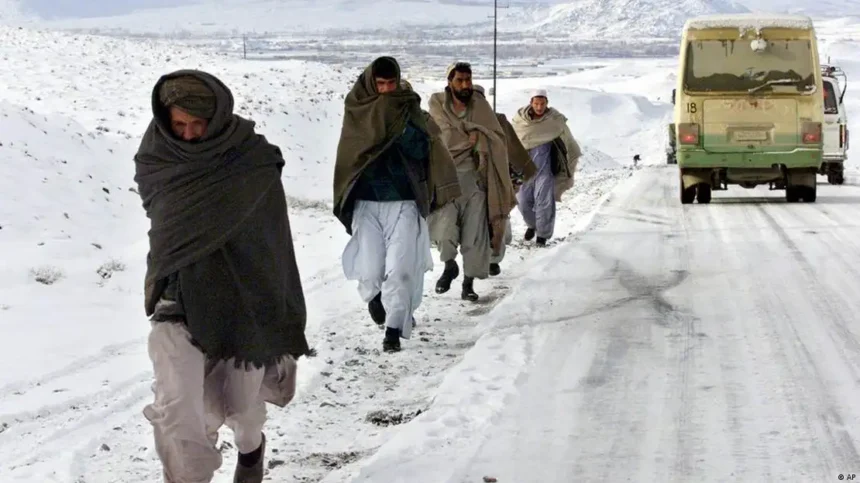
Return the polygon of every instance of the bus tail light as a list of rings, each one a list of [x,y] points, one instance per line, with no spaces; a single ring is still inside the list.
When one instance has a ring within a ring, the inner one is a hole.
[[[802,127],[802,140],[804,144],[820,144],[822,139],[822,130],[821,123],[815,122],[803,122]]]
[[[678,126],[678,142],[682,145],[699,145],[699,125],[694,123],[680,123]]]

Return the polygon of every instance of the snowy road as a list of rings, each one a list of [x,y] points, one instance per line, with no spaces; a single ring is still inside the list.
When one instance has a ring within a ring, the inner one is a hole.
[[[860,201],[860,187],[820,185],[817,204],[785,204],[782,192],[735,190],[715,193],[712,205],[679,205],[676,167],[644,169],[630,181],[632,189],[617,190],[579,240],[561,246],[534,267],[495,312],[501,312],[488,338],[522,340],[522,355],[526,364],[510,373],[511,391],[477,403],[498,408],[461,441],[439,445],[432,443],[433,430],[426,430],[423,441],[384,450],[361,471],[358,481],[480,482],[485,475],[497,478],[500,483],[620,481],[837,481],[838,474],[860,474]],[[458,420],[455,414],[427,414],[425,424]],[[471,366],[466,369],[475,385],[492,377]],[[463,417],[475,408],[451,409]],[[504,376],[497,376],[494,389],[502,388]]]

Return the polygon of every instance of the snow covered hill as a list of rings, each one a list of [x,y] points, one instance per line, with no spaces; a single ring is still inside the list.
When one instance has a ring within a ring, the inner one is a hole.
[[[0,25],[13,24],[28,23],[34,20],[32,16],[23,12],[22,6],[19,0],[0,0]]]
[[[357,30],[382,28],[391,29],[415,26],[441,25],[463,25],[479,21],[487,22],[487,5],[443,3],[439,0],[370,0],[363,2],[344,0],[265,0],[233,1],[229,0],[163,8],[141,10],[132,14],[96,18],[60,20],[45,23],[49,27],[108,30],[117,29],[133,33],[196,33],[218,34],[254,32],[317,32],[333,29]]]
[[[632,44],[643,38],[677,38],[687,18],[699,15],[747,12],[747,8],[729,0],[584,0],[550,6],[538,6],[526,8],[523,12],[511,12],[506,15],[503,29],[507,31],[528,32],[539,32],[547,36],[555,36],[598,39],[628,39]]]
[[[236,35],[247,32],[317,32],[332,29],[364,30],[383,29],[388,31],[419,26],[425,29],[441,29],[438,35],[446,35],[445,30],[469,25],[469,35],[458,34],[458,40],[468,41],[470,35],[483,35],[492,28],[492,2],[437,0],[371,0],[366,2],[302,0],[257,0],[208,3],[144,10],[133,14],[100,18],[70,19],[46,23],[51,27],[110,30],[138,33]],[[741,12],[747,10],[731,0],[684,0],[680,2],[665,0],[587,0],[583,2],[550,3],[501,2],[509,8],[499,9],[499,27],[503,32],[568,38],[627,38],[634,42],[641,38],[675,38],[687,17],[698,14]]]
[[[838,18],[847,16],[860,14],[860,1],[856,0],[826,0],[814,1],[806,0],[798,2],[787,2],[780,0],[739,0],[752,11],[759,12],[778,12],[802,14],[808,15],[814,17],[821,17]]]
[[[201,68],[223,78],[235,95],[238,112],[256,121],[270,139],[283,146],[288,165],[286,172],[287,191],[300,198],[321,199],[329,197],[331,166],[327,162],[339,135],[343,93],[351,86],[354,79],[351,73],[325,65],[294,61],[276,63],[248,62],[174,45],[166,41],[143,40],[139,41],[39,31],[20,30],[0,27],[0,53],[6,64],[15,68],[0,70],[0,83],[5,87],[2,97],[40,112],[56,112],[76,119],[88,129],[111,133],[136,142],[151,118],[150,98],[152,86],[161,74],[181,68]],[[26,82],[20,77],[26,71]]]
[[[0,4],[0,24],[4,16],[22,21],[21,8],[32,14],[40,13],[47,27],[122,33],[172,35],[239,35],[250,32],[307,33],[334,30],[367,31],[382,30],[382,34],[419,27],[429,34],[436,29],[441,36],[449,29],[468,26],[470,34],[485,34],[492,29],[492,0],[370,0],[363,2],[339,0],[200,0],[169,4],[161,1],[146,0],[95,10],[81,7],[76,19],[74,3],[65,4],[57,17],[50,3],[20,6],[15,0],[4,0]],[[591,39],[626,39],[634,43],[642,39],[675,38],[687,17],[704,14],[761,11],[803,13],[818,17],[840,17],[860,13],[860,0],[825,0],[818,2],[806,0],[789,4],[773,0],[588,0],[579,2],[544,0],[537,2],[501,0],[499,14],[500,31],[523,35]]]

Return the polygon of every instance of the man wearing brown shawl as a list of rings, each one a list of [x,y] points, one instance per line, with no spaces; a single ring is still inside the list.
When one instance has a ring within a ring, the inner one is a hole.
[[[433,240],[440,249],[441,260],[445,263],[445,269],[436,286],[436,293],[447,293],[451,283],[459,274],[459,268],[455,260],[458,246],[463,257],[464,275],[461,298],[473,302],[480,299],[473,287],[474,278],[487,279],[492,257],[501,255],[509,214],[515,205],[515,198],[510,176],[504,131],[490,105],[482,95],[474,95],[471,67],[466,63],[458,63],[450,66],[447,73],[448,85],[443,92],[432,94],[429,103],[429,112],[441,129],[446,144],[456,164],[462,195],[430,221]]]
[[[351,236],[341,258],[346,279],[359,281],[359,293],[368,306],[371,317],[379,324],[385,324],[384,352],[395,352],[401,349],[400,338],[409,339],[414,322],[414,313],[422,301],[424,274],[433,268],[427,217],[459,196],[460,190],[453,162],[438,134],[438,127],[429,122],[420,107],[420,97],[410,89],[402,88],[400,67],[393,57],[380,57],[370,64],[358,78],[345,100],[344,120],[338,146],[333,185],[334,213]]]
[[[152,427],[165,483],[207,483],[223,462],[217,446],[218,430],[224,423],[232,429],[238,454],[234,483],[261,483],[264,470],[266,402],[283,407],[294,397],[297,358],[310,352],[304,334],[306,318],[305,303],[295,258],[281,173],[285,163],[279,148],[255,132],[254,123],[233,113],[233,95],[221,81],[204,71],[182,70],[160,77],[152,92],[153,117],[135,157],[135,181],[151,224],[145,283],[145,309],[152,322],[147,349],[153,365],[155,401],[143,410]]]
[[[511,179],[515,193],[522,184],[528,181],[536,174],[537,170],[528,153],[520,142],[512,125],[508,120],[504,113],[496,113],[497,118],[504,132],[510,169]],[[504,260],[507,245],[511,244],[513,240],[513,235],[509,216],[506,223],[505,236],[499,255],[492,255],[489,271],[489,276],[498,276],[501,272],[500,263]],[[479,85],[474,85],[474,92],[486,95],[483,87]]]

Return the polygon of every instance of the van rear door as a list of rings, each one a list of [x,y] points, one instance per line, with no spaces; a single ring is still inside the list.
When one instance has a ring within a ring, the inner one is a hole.
[[[844,157],[843,135],[842,130],[847,127],[842,126],[842,121],[839,110],[839,100],[840,94],[838,84],[831,78],[823,77],[824,95],[824,108],[823,143],[823,154],[825,158]]]

